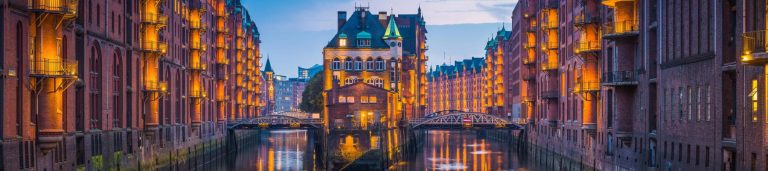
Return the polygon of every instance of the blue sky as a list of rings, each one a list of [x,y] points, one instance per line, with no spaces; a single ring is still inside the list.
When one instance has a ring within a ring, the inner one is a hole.
[[[370,7],[370,11],[392,11],[396,14],[408,14],[415,13],[420,5],[427,23],[428,37],[427,44],[430,48],[427,54],[430,58],[429,65],[435,65],[454,60],[483,55],[485,42],[505,23],[509,24],[512,11],[517,0],[243,0],[243,4],[248,10],[259,28],[262,41],[261,47],[263,55],[262,62],[269,57],[277,74],[295,77],[297,73],[296,69],[299,65],[305,67],[321,63],[322,55],[322,49],[336,31],[336,17],[337,11],[353,11],[356,4]]]

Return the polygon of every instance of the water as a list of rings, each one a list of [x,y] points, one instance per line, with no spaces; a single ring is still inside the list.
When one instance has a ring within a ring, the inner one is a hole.
[[[513,150],[509,142],[501,142],[493,139],[480,131],[454,130],[450,131],[444,130],[431,130],[425,132],[423,142],[418,152],[409,157],[403,161],[397,162],[389,169],[396,170],[437,171],[460,170],[486,171],[523,170],[560,170],[560,168],[546,167],[539,162],[528,160],[531,156],[523,155]],[[257,142],[242,149],[232,156],[219,158],[195,170],[248,170],[262,171],[283,170],[291,171],[319,170],[318,163],[322,160],[318,160],[315,151],[310,144],[314,143],[309,132],[304,130],[276,130],[272,131],[265,131],[257,138]],[[538,157],[542,161],[549,161],[550,156],[543,158]]]

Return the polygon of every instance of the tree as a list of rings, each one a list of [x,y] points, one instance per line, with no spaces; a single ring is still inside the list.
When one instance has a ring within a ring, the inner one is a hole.
[[[299,107],[302,111],[310,113],[321,113],[323,109],[324,101],[322,94],[323,89],[324,81],[322,74],[315,74],[309,81],[305,89],[302,94],[302,100]]]

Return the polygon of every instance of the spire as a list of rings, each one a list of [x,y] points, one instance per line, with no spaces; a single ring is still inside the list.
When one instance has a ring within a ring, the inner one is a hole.
[[[264,72],[273,72],[273,70],[271,66],[271,64],[269,58],[269,56],[266,61]]]
[[[384,34],[383,39],[389,39],[391,38],[396,39],[400,39],[401,37],[399,30],[397,27],[394,16],[395,15],[391,15],[390,18],[389,23]]]

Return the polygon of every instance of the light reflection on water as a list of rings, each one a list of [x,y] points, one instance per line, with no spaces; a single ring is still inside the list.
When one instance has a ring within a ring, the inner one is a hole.
[[[456,170],[471,170],[488,171],[511,170],[518,169],[519,165],[507,144],[503,144],[496,141],[487,140],[485,137],[479,137],[476,131],[460,131],[432,130],[427,132],[423,147],[414,159],[409,170],[422,170],[433,171]]]
[[[241,149],[234,156],[230,157],[220,158],[202,167],[196,169],[198,170],[224,170],[239,171],[243,170],[264,171],[272,171],[276,170],[295,171],[314,170],[315,159],[311,147],[308,132],[305,130],[274,130],[270,131],[264,131],[258,138],[258,142],[249,145]]]

